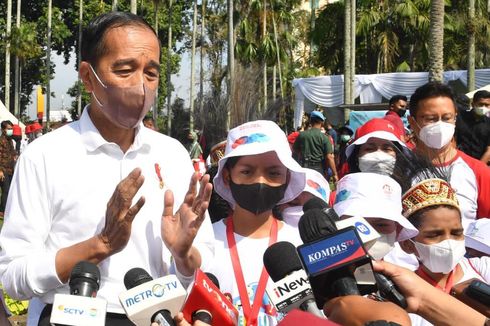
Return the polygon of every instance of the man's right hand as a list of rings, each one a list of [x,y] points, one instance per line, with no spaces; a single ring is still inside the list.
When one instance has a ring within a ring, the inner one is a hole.
[[[144,182],[144,178],[139,168],[136,168],[124,179],[118,184],[114,192],[107,205],[105,225],[98,237],[105,245],[110,255],[119,252],[125,247],[129,240],[131,233],[131,228],[133,220],[145,202],[145,197],[140,197],[136,204],[131,206],[134,197]]]

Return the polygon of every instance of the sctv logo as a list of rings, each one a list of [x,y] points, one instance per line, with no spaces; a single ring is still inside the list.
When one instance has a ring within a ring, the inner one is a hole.
[[[97,309],[93,308],[86,310],[77,308],[67,307],[63,306],[65,305],[59,305],[57,309],[61,311],[65,314],[80,316],[85,314],[89,316],[93,317],[97,316]]]

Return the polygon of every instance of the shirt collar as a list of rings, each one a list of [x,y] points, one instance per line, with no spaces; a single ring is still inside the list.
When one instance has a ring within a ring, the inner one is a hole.
[[[106,146],[111,144],[115,145],[117,144],[106,141],[99,132],[91,119],[89,115],[90,105],[87,105],[84,109],[80,118],[79,122],[82,141],[86,147],[88,151],[95,151],[101,147]],[[149,141],[148,132],[141,122],[140,122],[135,131],[135,139],[128,152],[141,150],[145,151],[149,151],[151,146]]]

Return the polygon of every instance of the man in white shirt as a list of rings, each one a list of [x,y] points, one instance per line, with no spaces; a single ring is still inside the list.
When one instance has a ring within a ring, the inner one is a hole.
[[[74,265],[83,260],[98,264],[101,274],[100,288],[96,296],[107,300],[109,316],[105,325],[130,325],[118,301],[118,295],[125,290],[123,280],[125,273],[133,267],[142,267],[154,278],[175,272],[183,283],[189,282],[195,269],[211,261],[213,254],[213,234],[210,222],[205,216],[212,188],[207,177],[203,178],[197,191],[198,176],[194,172],[186,150],[178,141],[143,127],[141,121],[152,105],[159,78],[160,45],[155,33],[143,19],[129,13],[111,12],[95,18],[84,31],[80,75],[86,89],[92,95],[90,104],[84,111],[80,120],[51,132],[30,145],[19,159],[7,205],[5,221],[0,237],[0,272],[2,285],[11,296],[23,299],[32,298],[30,310],[39,312],[45,304],[52,303],[55,293],[69,293],[67,282]],[[37,324],[35,316],[30,315],[30,323]]]

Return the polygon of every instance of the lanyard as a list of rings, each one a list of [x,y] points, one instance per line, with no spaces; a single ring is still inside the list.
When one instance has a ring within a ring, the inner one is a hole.
[[[450,272],[446,281],[446,283],[444,287],[442,287],[425,272],[422,268],[423,267],[419,267],[416,271],[417,276],[418,275],[433,286],[440,289],[445,292],[449,294],[453,286],[454,280],[454,269]]]
[[[261,306],[266,286],[269,276],[264,266],[262,270],[252,307],[251,307],[247,290],[239,258],[234,235],[232,218],[228,216],[226,223],[226,230],[227,240],[230,251],[230,255],[241,302],[245,319],[246,326],[251,326],[256,325],[260,306]],[[268,247],[277,241],[278,229],[277,221],[274,217],[273,219],[270,232]]]

